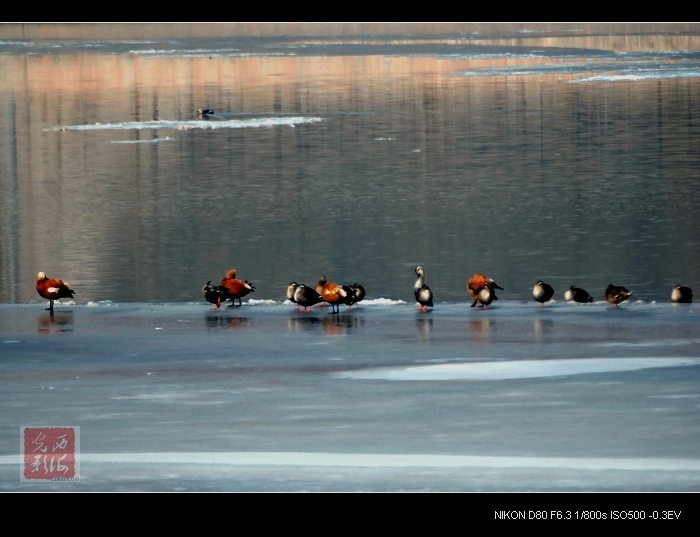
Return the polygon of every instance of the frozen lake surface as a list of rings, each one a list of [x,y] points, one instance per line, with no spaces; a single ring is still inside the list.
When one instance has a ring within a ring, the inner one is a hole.
[[[693,304],[626,303],[617,308],[601,302],[590,304],[500,302],[486,310],[459,303],[438,304],[430,313],[419,312],[414,304],[378,299],[333,316],[321,306],[302,314],[289,303],[262,301],[211,311],[207,303],[128,303],[57,304],[53,320],[43,304],[0,305],[0,428],[0,491],[401,491],[534,492],[700,492],[700,351],[700,319]],[[21,426],[80,426],[80,482],[19,482],[19,439]]]

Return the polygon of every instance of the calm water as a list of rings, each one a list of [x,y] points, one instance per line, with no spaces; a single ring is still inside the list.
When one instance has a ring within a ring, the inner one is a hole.
[[[531,301],[532,285],[540,278],[552,283],[560,300],[570,284],[582,285],[600,300],[607,283],[625,284],[642,301],[667,301],[674,284],[700,285],[700,31],[635,35],[572,31],[554,34],[493,29],[488,36],[464,26],[457,34],[451,24],[444,33],[391,35],[245,36],[109,40],[91,39],[20,39],[0,27],[0,303],[38,301],[33,278],[39,270],[70,282],[78,301],[153,302],[201,301],[202,284],[219,280],[231,266],[257,287],[253,298],[282,301],[289,282],[315,283],[322,274],[335,281],[364,284],[369,297],[413,301],[414,266],[422,264],[437,302],[467,302],[465,282],[473,272],[486,272],[505,288],[501,300]],[[199,107],[217,111],[213,119],[197,118]]]
[[[700,491],[698,309],[667,302],[676,283],[699,288],[700,25],[558,25],[343,25],[180,25],[181,35],[166,25],[0,25],[0,435],[0,490],[467,491]],[[20,427],[80,426],[81,483],[20,483],[17,461]],[[367,306],[333,315],[319,307],[307,315],[282,302],[290,280],[313,284],[322,275],[346,283],[361,282],[368,290]],[[200,294],[206,280],[218,281],[231,266],[257,287],[245,308],[211,310]],[[51,317],[33,287],[39,270],[71,282],[77,304],[61,304]],[[490,309],[469,308],[464,283],[477,270],[491,274],[505,289]],[[428,316],[416,311],[412,293],[415,265],[423,265],[437,304]],[[532,285],[541,277],[554,285],[559,304],[541,310],[531,297]],[[617,309],[600,300],[608,282],[629,286],[636,298]],[[585,305],[560,303],[571,283],[587,288],[599,303]],[[199,107],[215,109],[214,119],[197,118]],[[667,498],[652,509],[682,509]]]

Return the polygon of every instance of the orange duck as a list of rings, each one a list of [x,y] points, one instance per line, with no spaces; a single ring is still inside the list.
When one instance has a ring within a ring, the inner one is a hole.
[[[324,301],[330,304],[332,308],[331,313],[339,313],[340,304],[349,304],[352,299],[353,293],[352,289],[348,286],[341,285],[331,282],[326,282],[321,289],[321,295]]]
[[[50,301],[50,305],[47,309],[53,312],[54,304],[54,300],[57,300],[61,298],[74,298],[74,291],[70,289],[69,285],[60,279],[50,278],[43,272],[39,272],[36,277],[36,290],[41,297]]]
[[[232,305],[229,307],[236,307],[235,301],[238,300],[238,307],[242,306],[241,298],[254,291],[254,287],[247,281],[236,278],[237,274],[235,269],[230,269],[222,280],[220,285],[228,290],[228,296],[232,301]]]
[[[479,292],[488,285],[492,291],[496,289],[505,290],[497,284],[494,280],[483,274],[477,273],[472,276],[469,280],[466,287],[473,301],[470,307],[474,307],[479,301]]]

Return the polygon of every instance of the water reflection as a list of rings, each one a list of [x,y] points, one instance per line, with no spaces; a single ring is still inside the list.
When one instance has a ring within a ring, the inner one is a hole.
[[[330,314],[322,316],[308,315],[302,314],[298,316],[293,316],[288,319],[287,326],[289,332],[308,332],[321,333],[328,336],[333,336],[354,335],[361,332],[365,320],[360,317],[352,314]]]
[[[433,326],[433,319],[430,317],[426,317],[422,316],[416,318],[415,323],[417,328],[418,340],[419,342],[424,343],[430,341],[430,337],[432,332]]]
[[[37,331],[39,335],[52,335],[61,333],[72,332],[74,329],[74,311],[58,311],[54,310],[45,312],[37,316]]]
[[[534,324],[533,331],[535,338],[535,340],[539,342],[544,340],[551,335],[554,325],[553,321],[551,319],[535,318],[533,322]]]
[[[237,329],[251,326],[252,321],[251,318],[225,315],[208,314],[204,316],[205,324],[208,328],[216,328]]]
[[[490,340],[490,336],[492,325],[492,320],[485,318],[470,318],[468,325],[469,329],[470,340],[475,343],[486,343]]]
[[[463,282],[475,271],[497,274],[506,300],[530,300],[533,277],[545,276],[557,290],[574,280],[587,288],[604,288],[610,279],[628,282],[642,300],[664,300],[676,281],[700,281],[700,194],[696,171],[700,166],[699,36],[499,35],[490,34],[470,43],[463,39],[390,38],[391,54],[386,54],[382,39],[364,40],[355,54],[292,37],[294,55],[270,55],[264,41],[255,41],[253,54],[179,51],[177,41],[147,45],[169,50],[160,55],[107,44],[99,50],[77,44],[56,54],[0,53],[0,107],[2,114],[0,168],[9,180],[0,182],[0,302],[26,302],[35,297],[33,276],[40,266],[62,274],[74,285],[81,300],[146,301],[196,299],[209,273],[223,273],[232,263],[256,285],[256,299],[285,297],[286,283],[305,274],[334,273],[343,281],[365,281],[375,297],[404,299],[413,285],[403,268],[419,259],[429,267],[431,288],[441,300],[464,301]],[[200,121],[194,112],[200,107],[220,110],[226,121]],[[633,58],[616,52],[642,50],[646,44],[654,49]],[[684,51],[683,62],[657,51]],[[521,53],[529,43],[538,53]],[[643,73],[632,79],[625,69]]]

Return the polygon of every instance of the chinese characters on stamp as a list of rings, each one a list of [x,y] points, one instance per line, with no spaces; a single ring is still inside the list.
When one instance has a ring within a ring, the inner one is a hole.
[[[21,462],[20,481],[26,482],[37,481],[79,481],[79,450],[80,442],[79,427],[46,427],[26,426],[21,428],[20,440]]]

